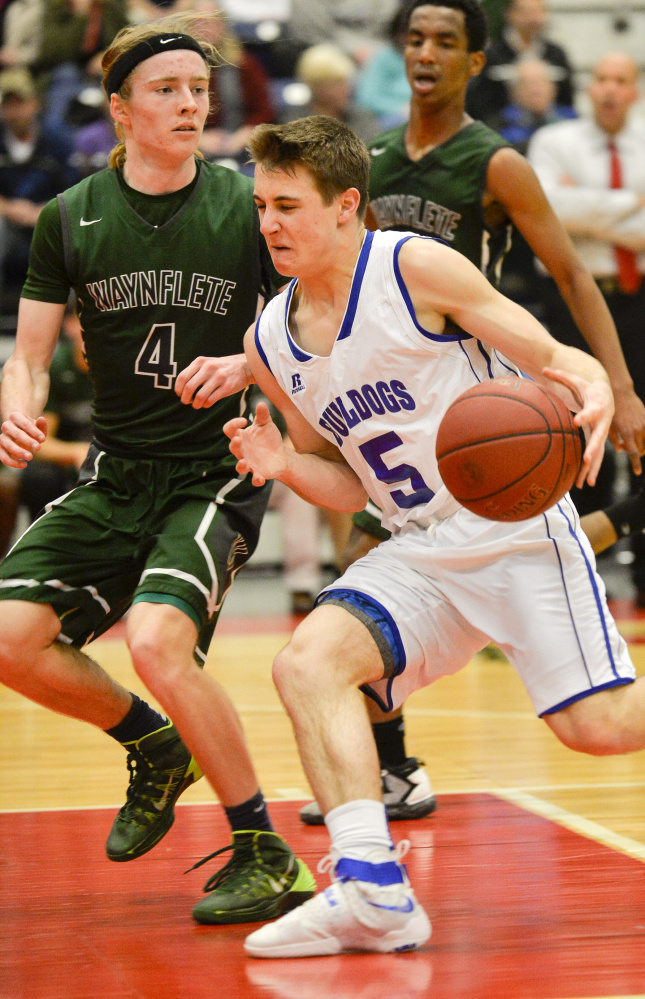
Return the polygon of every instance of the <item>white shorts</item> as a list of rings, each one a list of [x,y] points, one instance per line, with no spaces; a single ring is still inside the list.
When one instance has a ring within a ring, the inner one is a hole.
[[[415,528],[387,540],[351,566],[343,576],[321,592],[317,603],[334,601],[363,620],[380,647],[386,675],[365,689],[386,711],[398,706],[414,691],[462,668],[491,639],[502,649],[519,674],[539,715],[554,712],[594,692],[633,681],[636,674],[627,649],[607,608],[604,585],[595,569],[595,559],[569,495],[545,514],[517,524],[503,524],[482,519],[464,509],[426,530]]]

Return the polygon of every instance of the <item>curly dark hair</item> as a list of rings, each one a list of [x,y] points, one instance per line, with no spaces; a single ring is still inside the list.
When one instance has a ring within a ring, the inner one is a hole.
[[[415,9],[422,6],[431,6],[444,7],[463,11],[465,20],[465,27],[468,44],[468,51],[472,52],[484,50],[488,40],[488,22],[482,4],[479,0],[408,0],[402,6],[401,11],[405,26],[409,25],[410,16]]]

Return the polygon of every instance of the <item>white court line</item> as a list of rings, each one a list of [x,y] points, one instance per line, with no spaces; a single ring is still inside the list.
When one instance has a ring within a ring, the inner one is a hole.
[[[598,823],[594,822],[526,792],[515,789],[498,789],[494,793],[501,798],[548,819],[585,837],[601,843],[642,862],[645,861],[645,844],[611,831]]]
[[[276,788],[277,798],[267,799],[274,801],[286,800],[290,801],[311,800],[312,796],[311,792],[307,792],[300,788],[294,787],[285,787],[283,788]]]

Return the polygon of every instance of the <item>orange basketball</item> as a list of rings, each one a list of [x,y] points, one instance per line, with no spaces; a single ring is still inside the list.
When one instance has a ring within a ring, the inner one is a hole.
[[[481,383],[461,394],[446,411],[438,431],[436,453],[441,478],[452,495],[469,510],[485,518],[498,521],[520,521],[538,515],[556,503],[574,484],[580,469],[585,445],[582,431],[573,424],[573,414],[555,393],[528,379],[514,376],[507,376]]]

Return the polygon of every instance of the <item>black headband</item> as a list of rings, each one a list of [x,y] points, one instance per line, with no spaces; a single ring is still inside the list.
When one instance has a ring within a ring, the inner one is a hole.
[[[117,59],[111,67],[104,83],[104,87],[108,97],[119,90],[127,77],[138,64],[156,54],[170,50],[181,49],[188,49],[197,52],[208,63],[207,57],[203,49],[193,37],[187,34],[167,32],[149,37],[140,42]]]

